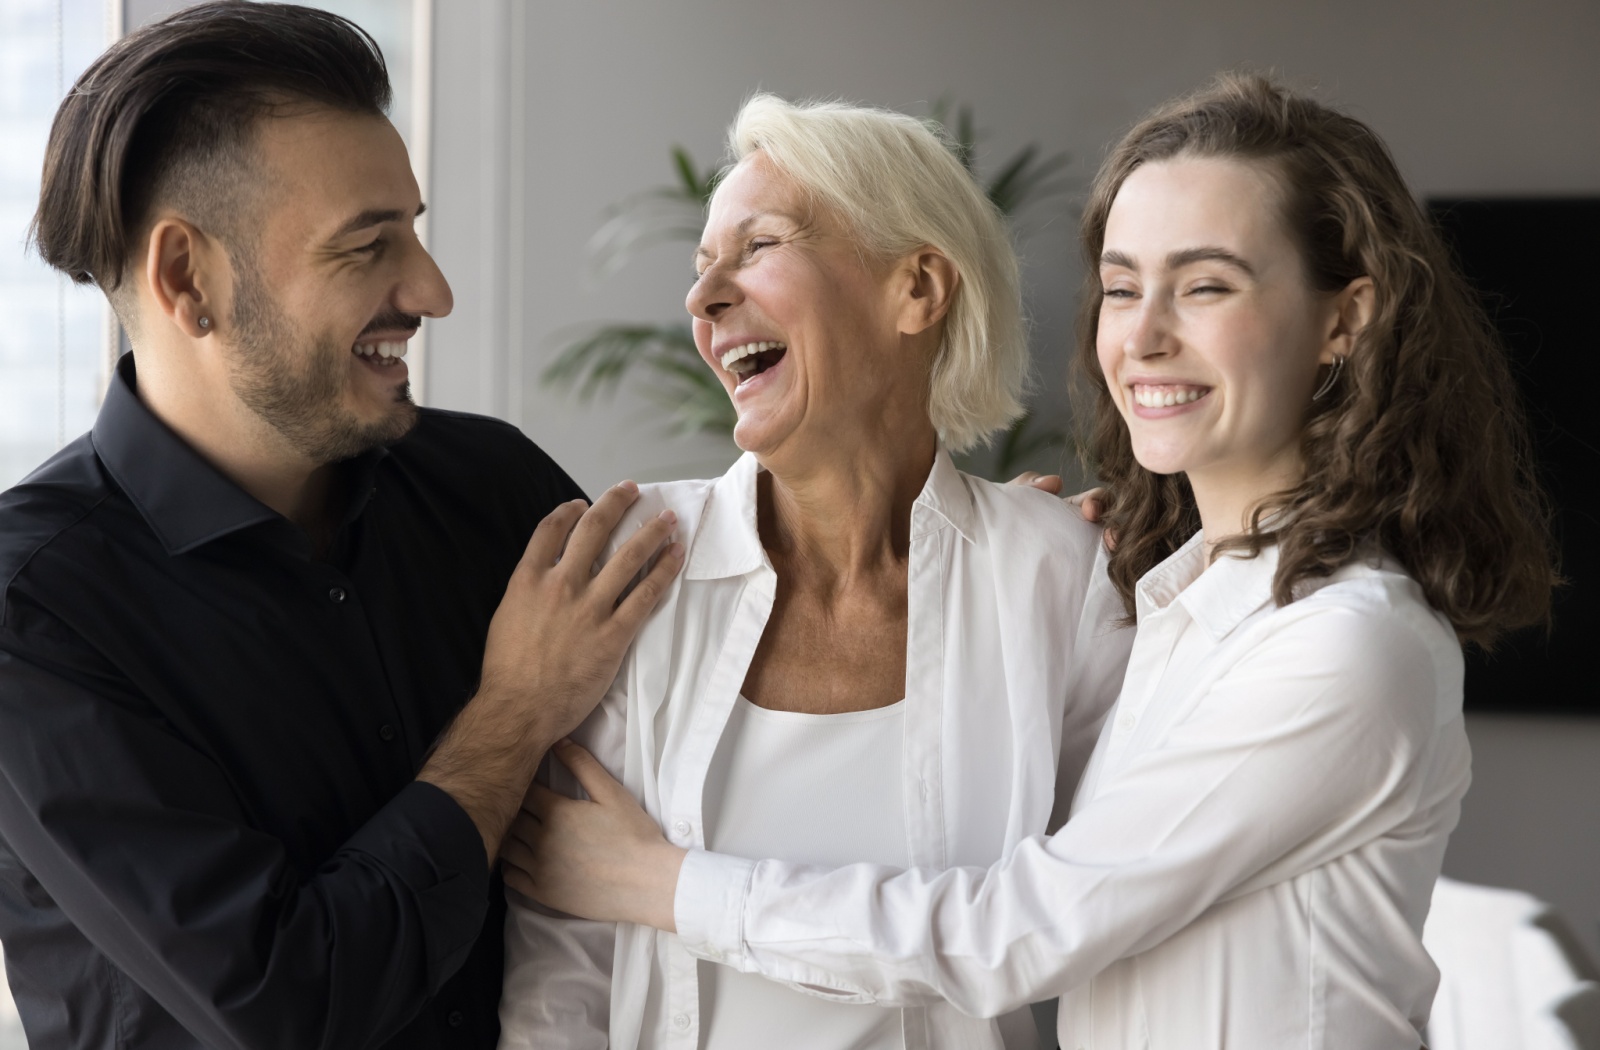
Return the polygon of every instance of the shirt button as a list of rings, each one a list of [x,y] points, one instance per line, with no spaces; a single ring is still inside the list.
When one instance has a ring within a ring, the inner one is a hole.
[[[691,831],[691,826],[686,820],[679,820],[674,822],[673,829],[676,834],[681,837],[687,837]]]
[[[391,742],[396,738],[397,733],[394,727],[389,724],[385,724],[380,727],[378,732],[380,739],[386,742]]]
[[[464,1024],[465,1020],[464,1014],[458,1010],[452,1010],[447,1017],[447,1024],[452,1028],[459,1028]]]
[[[328,595],[331,600],[336,603],[343,603],[348,595],[344,588],[335,586],[329,590]]]
[[[704,951],[705,958],[710,961],[719,961],[723,958],[723,954],[719,949],[713,948],[706,948]]]
[[[681,1030],[689,1028],[690,1022],[690,1017],[685,1013],[680,1013],[673,1018],[673,1022],[676,1027]]]
[[[1117,720],[1117,728],[1123,732],[1128,732],[1134,729],[1137,723],[1137,716],[1131,711],[1121,713]]]

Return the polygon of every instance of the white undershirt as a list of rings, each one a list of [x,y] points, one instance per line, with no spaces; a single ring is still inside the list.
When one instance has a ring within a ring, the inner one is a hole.
[[[825,715],[767,710],[741,697],[737,700],[708,772],[704,796],[704,818],[708,847],[724,853],[833,865],[863,861],[904,867],[908,862],[908,848],[902,800],[902,762],[905,702],[867,711]],[[903,1045],[900,1009],[825,1001],[756,975],[701,962],[702,1046],[707,1050],[748,1050],[753,1047],[826,1047],[832,1050],[899,1050]]]

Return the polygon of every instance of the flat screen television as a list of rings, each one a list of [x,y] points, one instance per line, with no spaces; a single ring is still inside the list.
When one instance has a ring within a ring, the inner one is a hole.
[[[1510,638],[1491,654],[1468,651],[1465,700],[1468,710],[1600,716],[1600,684],[1586,672],[1588,658],[1600,652],[1600,509],[1594,489],[1600,481],[1600,234],[1600,197],[1575,199],[1439,199],[1428,205],[1469,280],[1481,295],[1510,352],[1516,382],[1530,420],[1538,469],[1553,503],[1565,586],[1555,594],[1553,630],[1529,629]]]

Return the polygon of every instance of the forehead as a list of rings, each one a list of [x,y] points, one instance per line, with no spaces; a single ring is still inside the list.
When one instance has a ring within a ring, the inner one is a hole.
[[[1228,158],[1182,157],[1143,164],[1127,177],[1116,196],[1107,218],[1104,249],[1123,251],[1138,257],[1199,246],[1223,247],[1243,253],[1293,247],[1282,217],[1282,190],[1277,173],[1266,163]]]
[[[707,231],[738,224],[754,214],[771,213],[799,219],[810,211],[805,190],[795,179],[776,168],[763,152],[756,151],[738,163],[720,183],[711,201],[707,215]]]
[[[319,109],[263,119],[256,141],[273,189],[270,224],[285,224],[311,231],[338,224],[365,210],[413,211],[421,198],[403,141],[386,118]]]

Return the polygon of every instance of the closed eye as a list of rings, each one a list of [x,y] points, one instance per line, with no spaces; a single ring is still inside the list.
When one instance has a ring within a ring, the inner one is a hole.
[[[387,244],[386,239],[381,236],[366,244],[358,246],[352,249],[352,254],[370,254],[375,256],[383,251]]]

